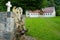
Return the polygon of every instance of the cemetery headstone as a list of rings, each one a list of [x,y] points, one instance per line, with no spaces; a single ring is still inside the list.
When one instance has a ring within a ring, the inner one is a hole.
[[[6,2],[7,10],[7,12],[10,12],[10,9],[12,6],[10,1],[9,0],[7,4]]]
[[[10,13],[10,9],[12,6],[10,1],[9,0],[7,4],[6,2],[7,10],[7,15],[5,16],[8,16],[4,19],[6,20],[5,23],[6,21],[5,26],[6,26],[5,29],[5,33],[2,35],[4,35],[4,39],[8,40],[12,40],[14,32],[14,18],[11,17],[12,13],[11,11]]]

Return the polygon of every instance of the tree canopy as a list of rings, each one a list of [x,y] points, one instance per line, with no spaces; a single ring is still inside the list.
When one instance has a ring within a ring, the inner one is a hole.
[[[11,2],[13,6],[21,7],[25,10],[23,11],[27,10],[31,10],[40,9],[46,7],[52,7],[52,6],[56,7],[57,16],[58,15],[60,15],[60,0],[0,0],[0,11],[6,11],[6,5],[5,5],[8,1],[12,1]]]

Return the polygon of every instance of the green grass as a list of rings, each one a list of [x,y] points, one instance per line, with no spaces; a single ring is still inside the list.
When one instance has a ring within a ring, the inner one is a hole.
[[[55,17],[51,18],[26,18],[25,23],[26,21],[25,25],[28,30],[27,35],[37,38],[39,39],[37,40],[60,40],[60,17]]]

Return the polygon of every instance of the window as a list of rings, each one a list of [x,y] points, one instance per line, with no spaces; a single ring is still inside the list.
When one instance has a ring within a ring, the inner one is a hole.
[[[26,14],[29,15],[29,14],[30,13]]]
[[[47,13],[46,14],[47,16]]]
[[[32,14],[31,13],[31,15],[32,15]]]

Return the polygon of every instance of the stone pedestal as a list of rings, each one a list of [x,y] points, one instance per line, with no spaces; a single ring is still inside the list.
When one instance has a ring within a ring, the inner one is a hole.
[[[9,32],[14,32],[14,18],[7,18],[6,27],[6,31]]]
[[[0,40],[12,40],[14,35],[14,18],[11,17],[12,14],[12,13],[10,12],[6,13],[8,12],[2,12],[1,14],[0,12],[1,17],[0,15]],[[11,13],[10,15],[9,13],[10,13]]]

